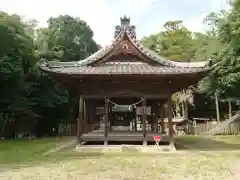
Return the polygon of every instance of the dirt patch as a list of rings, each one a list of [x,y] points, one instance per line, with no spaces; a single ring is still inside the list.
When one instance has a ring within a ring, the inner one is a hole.
[[[232,172],[231,172],[233,180],[239,180],[240,178],[240,161],[236,161],[238,162],[234,165],[233,164]]]

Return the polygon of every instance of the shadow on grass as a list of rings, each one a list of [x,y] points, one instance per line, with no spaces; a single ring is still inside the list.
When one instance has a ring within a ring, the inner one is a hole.
[[[180,137],[177,137],[176,140],[176,146],[178,150],[191,150],[210,151],[223,151],[230,150],[228,151],[236,150],[240,150],[240,136],[216,136],[212,137],[194,136],[184,136]]]
[[[41,161],[45,159],[42,155],[44,153],[50,149],[58,147],[60,143],[65,142],[61,139],[57,138],[45,138],[45,139],[25,140],[0,140],[0,167],[5,165],[16,164],[23,164],[26,162],[34,162]]]

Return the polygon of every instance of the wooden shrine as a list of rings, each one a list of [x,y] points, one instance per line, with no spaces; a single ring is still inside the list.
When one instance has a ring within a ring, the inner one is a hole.
[[[80,96],[79,105],[79,118],[77,119],[78,127],[77,136],[79,140],[88,141],[102,141],[106,145],[111,141],[142,141],[145,146],[150,141],[154,141],[154,136],[160,136],[162,140],[168,140],[173,144],[172,107],[172,102],[171,98],[172,94],[196,83],[208,73],[208,62],[176,62],[165,59],[147,48],[136,39],[136,35],[135,26],[130,24],[130,18],[124,17],[121,20],[121,24],[115,27],[114,37],[110,45],[105,46],[95,53],[85,59],[72,62],[58,62],[42,60],[38,63],[39,68],[46,74],[56,79],[67,87],[71,87],[78,91]],[[168,127],[166,133],[164,126],[164,118],[166,115],[168,119]],[[167,102],[167,112],[163,108]],[[136,126],[140,122],[140,129]],[[159,130],[158,126],[159,122],[161,125]],[[117,128],[122,126],[122,130]],[[119,108],[123,110],[117,110]]]

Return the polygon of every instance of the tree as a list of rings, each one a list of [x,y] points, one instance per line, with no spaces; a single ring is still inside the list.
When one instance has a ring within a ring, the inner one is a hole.
[[[210,13],[205,19],[205,23],[210,27],[207,33],[208,36],[211,37],[213,43],[211,45],[209,40],[208,42],[208,46],[204,47],[206,49],[210,49],[208,57],[211,59],[213,67],[209,77],[205,78],[199,85],[201,91],[208,92],[207,95],[213,96],[217,99],[223,100],[228,102],[229,108],[229,117],[231,116],[230,112],[231,104],[229,100],[233,101],[239,99],[240,93],[239,95],[238,89],[240,84],[239,71],[239,45],[240,41],[238,35],[239,31],[238,24],[240,23],[239,14],[239,10],[236,8],[234,8],[228,12],[226,11],[221,11],[218,13]],[[216,99],[216,108],[218,112],[218,103]],[[217,117],[219,117],[219,112],[217,113]]]
[[[93,33],[92,31],[85,21],[83,21],[78,18],[74,18],[70,16],[67,15],[63,16],[59,16],[55,18],[50,18],[48,21],[48,28],[39,29],[37,34],[36,44],[39,51],[40,56],[47,58],[51,60],[56,59],[62,61],[76,61],[81,60],[98,50],[98,45],[93,39]]]
[[[148,37],[144,37],[142,41],[147,47],[156,52],[160,55],[170,60],[179,61],[186,61],[184,62],[194,61],[196,50],[197,49],[196,42],[197,37],[194,37],[192,32],[187,29],[187,28],[183,26],[183,21],[179,20],[175,21],[168,21],[163,25],[164,29],[163,31]],[[192,104],[193,94],[192,89],[187,89],[173,95],[173,99],[177,116],[188,116],[187,114],[188,104]]]
[[[14,118],[17,112],[22,111],[29,109],[34,102],[28,99],[29,92],[33,83],[27,81],[28,74],[32,69],[32,65],[36,63],[36,58],[34,54],[34,43],[32,37],[24,31],[29,27],[22,22],[20,17],[16,15],[9,15],[3,12],[0,12],[0,36],[1,40],[0,51],[0,81],[1,85],[0,94],[0,126],[1,132],[0,137],[3,133],[4,126],[7,124],[7,121]]]
[[[44,57],[50,60],[73,61],[81,60],[98,49],[98,46],[92,38],[94,34],[87,24],[79,19],[68,16],[60,16],[56,18],[49,18],[49,27],[35,31],[37,22],[34,20],[30,20],[23,22],[19,15],[9,15],[1,11],[0,16],[0,36],[1,40],[0,49],[0,81],[1,85],[0,94],[0,136],[4,134],[4,128],[10,121],[14,123],[20,118],[19,115],[30,111],[39,115],[42,119],[37,123],[40,128],[40,132],[48,133],[63,119],[75,119],[69,115],[75,107],[74,100],[75,95],[71,91],[67,91],[65,87],[46,76],[42,76],[35,67],[36,62],[41,58]]]
[[[78,61],[83,59],[87,57],[91,54],[98,50],[99,46],[93,39],[93,33],[92,31],[85,21],[67,15],[63,16],[62,15],[57,17],[48,19],[48,27],[40,29],[37,32],[36,45],[39,58],[45,58],[51,61],[53,60],[64,61]],[[35,93],[41,97],[45,97],[44,100],[40,98],[39,106],[46,111],[46,104],[48,109],[53,109],[57,111],[65,112],[62,117],[64,116],[64,119],[69,119],[73,122],[75,122],[77,113],[74,113],[76,110],[78,99],[77,99],[79,95],[69,89],[66,92],[66,87],[60,86],[60,84],[44,77],[41,77],[41,83],[39,84],[37,89],[40,89]],[[47,87],[48,91],[42,91],[41,89],[46,89]],[[50,117],[52,110],[48,112]]]

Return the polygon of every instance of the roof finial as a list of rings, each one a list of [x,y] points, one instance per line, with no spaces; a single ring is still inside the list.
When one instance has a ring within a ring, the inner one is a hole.
[[[121,26],[129,26],[130,24],[130,18],[127,18],[125,14],[123,18],[120,18],[121,24]]]
[[[114,38],[115,38],[123,31],[128,32],[129,34],[132,38],[136,38],[135,26],[131,25],[130,24],[130,18],[128,18],[125,14],[123,18],[122,16],[120,19],[121,23],[121,25],[119,25],[115,26]]]

